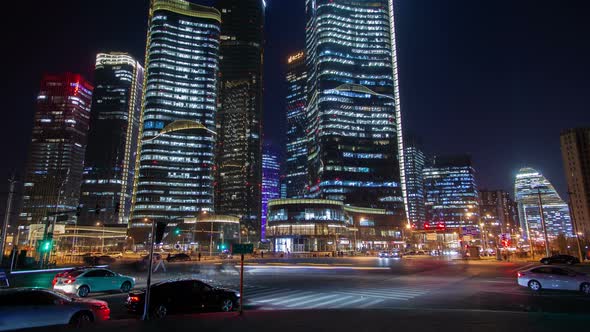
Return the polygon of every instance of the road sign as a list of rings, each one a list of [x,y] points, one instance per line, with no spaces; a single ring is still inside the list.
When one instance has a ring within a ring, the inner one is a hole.
[[[232,254],[248,254],[253,253],[253,244],[233,244],[232,247]]]
[[[473,239],[474,238],[470,235],[464,235],[463,237],[463,241],[472,241]]]
[[[435,233],[427,233],[426,236],[426,240],[429,241],[436,241],[437,239],[437,234]]]

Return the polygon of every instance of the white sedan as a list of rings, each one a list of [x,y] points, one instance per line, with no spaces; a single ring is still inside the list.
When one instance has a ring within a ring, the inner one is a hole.
[[[545,265],[531,268],[517,272],[518,283],[520,286],[527,287],[533,291],[540,291],[541,289],[556,290],[565,290],[580,291],[586,295],[590,295],[590,276],[565,268]]]

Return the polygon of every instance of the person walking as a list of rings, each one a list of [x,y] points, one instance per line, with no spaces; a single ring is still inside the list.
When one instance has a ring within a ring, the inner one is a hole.
[[[201,252],[198,252],[198,260],[200,263],[201,259]]]
[[[154,272],[155,272],[161,267],[164,273],[165,271],[166,273],[166,268],[163,260],[160,255],[158,255],[155,257],[156,263],[156,265],[153,271]]]

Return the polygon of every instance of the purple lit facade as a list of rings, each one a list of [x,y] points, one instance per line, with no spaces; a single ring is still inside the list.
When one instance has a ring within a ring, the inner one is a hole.
[[[268,203],[270,200],[280,198],[280,165],[278,161],[278,154],[266,145],[263,150],[262,171],[262,202],[261,231],[261,239],[265,240],[266,230],[266,223]]]

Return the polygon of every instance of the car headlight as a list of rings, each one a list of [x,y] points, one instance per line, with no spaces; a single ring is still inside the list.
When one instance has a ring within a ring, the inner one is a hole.
[[[240,292],[236,292],[235,295],[236,293],[236,297],[239,297],[237,298],[241,297],[241,296]]]

